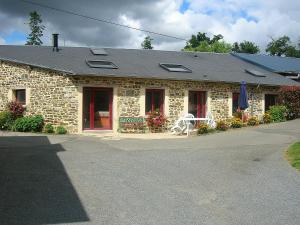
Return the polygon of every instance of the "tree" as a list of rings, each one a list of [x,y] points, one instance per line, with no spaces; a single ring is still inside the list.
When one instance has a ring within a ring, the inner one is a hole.
[[[273,40],[269,43],[268,44],[266,50],[266,52],[269,52],[271,56],[272,55],[281,56],[286,54],[287,51],[291,44],[290,38],[288,36],[284,36],[277,39],[278,40],[272,39]]]
[[[231,48],[232,48],[230,44],[223,41],[223,37],[221,34],[215,35],[214,34],[213,38],[208,37],[206,33],[197,32],[199,33],[196,35],[192,35],[190,40],[186,43],[186,45],[183,50],[186,51],[190,51],[209,52],[226,53],[230,52]]]
[[[43,31],[45,28],[44,24],[43,26],[42,24],[42,20],[40,15],[35,11],[31,12],[30,11],[29,17],[30,15],[29,21],[29,25],[31,32],[28,36],[27,39],[26,45],[42,45],[43,43],[40,38],[43,36]]]
[[[153,39],[150,38],[150,36],[149,36],[145,37],[145,38],[141,45],[143,49],[153,49],[152,43],[151,43]]]
[[[235,52],[239,53],[243,53],[256,54],[260,52],[260,50],[258,46],[253,42],[248,41],[244,41],[240,43],[236,42],[233,45],[232,51]]]
[[[274,39],[267,45],[266,52],[269,52],[271,56],[272,55],[281,56],[296,57],[300,58],[300,51],[296,49],[296,47],[292,45],[292,44],[289,37],[287,36],[282,36],[276,40]]]

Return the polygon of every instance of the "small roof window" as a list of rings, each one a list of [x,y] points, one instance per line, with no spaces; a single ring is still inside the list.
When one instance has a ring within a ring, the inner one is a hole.
[[[93,68],[103,68],[112,69],[116,69],[118,68],[113,62],[102,60],[86,60],[87,65]]]
[[[189,69],[180,64],[163,63],[162,63],[158,64],[163,68],[171,72],[181,72],[192,73],[192,70]]]
[[[100,48],[92,48],[90,49],[93,55],[107,55],[107,53],[104,49]]]
[[[265,77],[267,76],[263,73],[259,71],[252,69],[245,69],[245,73],[246,72],[254,76],[259,77]]]

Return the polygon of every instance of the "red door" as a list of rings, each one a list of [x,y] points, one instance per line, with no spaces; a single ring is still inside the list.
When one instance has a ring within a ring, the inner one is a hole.
[[[83,91],[83,129],[90,130],[112,130],[112,95],[113,91],[112,88],[84,88]]]
[[[206,92],[200,91],[190,91],[189,94],[189,104],[188,109],[189,113],[193,114],[195,116],[193,117],[201,118],[205,118],[206,116]]]

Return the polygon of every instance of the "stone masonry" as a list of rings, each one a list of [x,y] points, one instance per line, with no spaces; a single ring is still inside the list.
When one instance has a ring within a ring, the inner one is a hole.
[[[6,62],[2,61],[0,65],[0,111],[4,110],[7,103],[13,99],[11,93],[16,89],[25,89],[28,94],[28,101],[26,107],[26,114],[40,114],[44,116],[46,122],[56,125],[64,125],[72,133],[81,132],[78,129],[80,121],[79,120],[79,88],[84,86],[111,87],[117,87],[117,102],[112,103],[117,105],[117,116],[141,116],[141,101],[142,90],[148,88],[156,88],[165,89],[165,94],[168,99],[167,107],[168,111],[166,113],[171,125],[185,110],[185,101],[187,90],[199,90],[207,92],[209,108],[216,120],[231,118],[229,100],[231,97],[232,92],[237,92],[239,89],[239,84],[233,84],[193,81],[184,81],[158,80],[130,78],[117,78],[82,76],[71,76],[63,73]],[[252,107],[247,110],[254,115],[260,116],[263,112],[263,92],[274,93],[277,88],[261,86],[259,87],[248,85],[249,97],[249,105]]]

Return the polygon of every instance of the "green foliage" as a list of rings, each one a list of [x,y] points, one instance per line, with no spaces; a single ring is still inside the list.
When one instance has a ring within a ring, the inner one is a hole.
[[[216,129],[221,131],[225,131],[229,129],[229,127],[227,123],[225,121],[221,120],[219,121],[217,121]]]
[[[271,56],[272,55],[279,56],[300,57],[300,51],[297,50],[295,46],[292,45],[289,37],[287,36],[283,36],[279,38],[274,40],[274,39],[267,45],[266,52],[269,52]]]
[[[268,112],[270,114],[271,118],[272,121],[275,122],[282,122],[286,120],[286,119],[285,115],[286,117],[287,108],[285,106],[281,105],[274,105],[276,106],[271,106]]]
[[[248,120],[247,125],[250,126],[255,126],[259,125],[259,120],[255,117],[250,117]]]
[[[43,30],[46,28],[44,27],[46,26],[42,25],[42,20],[40,15],[35,11],[31,12],[30,13],[29,26],[31,31],[32,32],[28,35],[26,45],[42,45],[43,43],[40,38],[43,36]]]
[[[41,115],[38,115],[34,116],[27,116],[16,119],[13,125],[13,128],[11,128],[15,131],[24,132],[41,132],[43,128],[44,124],[44,120],[42,116]]]
[[[52,124],[46,124],[44,127],[44,132],[47,133],[54,133],[54,128]]]
[[[14,119],[12,113],[8,111],[2,111],[4,112],[0,112],[0,130],[7,130],[11,129],[12,126],[14,122]]]
[[[226,53],[230,52],[232,47],[231,44],[224,42],[226,41],[221,41],[223,40],[223,36],[221,34],[215,35],[211,38],[206,35],[206,33],[202,33],[200,32],[196,35],[192,35],[191,39],[189,40],[183,50],[186,51],[190,51],[207,52]]]
[[[233,52],[242,53],[256,54],[260,52],[260,50],[258,46],[253,42],[248,41],[244,41],[240,43],[236,42],[233,45],[232,50]]]
[[[209,132],[209,126],[208,125],[204,123],[200,123],[197,127],[197,132],[198,136],[200,134],[205,134]]]
[[[153,49],[152,42],[153,39],[150,38],[150,36],[149,36],[145,37],[145,38],[141,45],[143,49]]]
[[[241,128],[243,125],[242,120],[239,118],[233,118],[231,121],[231,127],[234,128]]]
[[[278,95],[279,99],[278,99],[281,104],[285,105],[288,111],[287,115],[287,119],[291,119],[298,118],[300,117],[300,87],[298,86],[288,86],[284,87],[281,87],[281,88]]]
[[[289,147],[287,151],[287,155],[288,159],[293,167],[295,167],[295,168],[300,170],[300,142],[297,142],[295,143]]]
[[[267,124],[272,122],[272,119],[270,114],[269,113],[265,113],[263,116],[263,123]]]
[[[59,134],[66,134],[67,132],[66,128],[62,126],[58,126],[57,128],[56,126],[56,132],[54,133]]]

